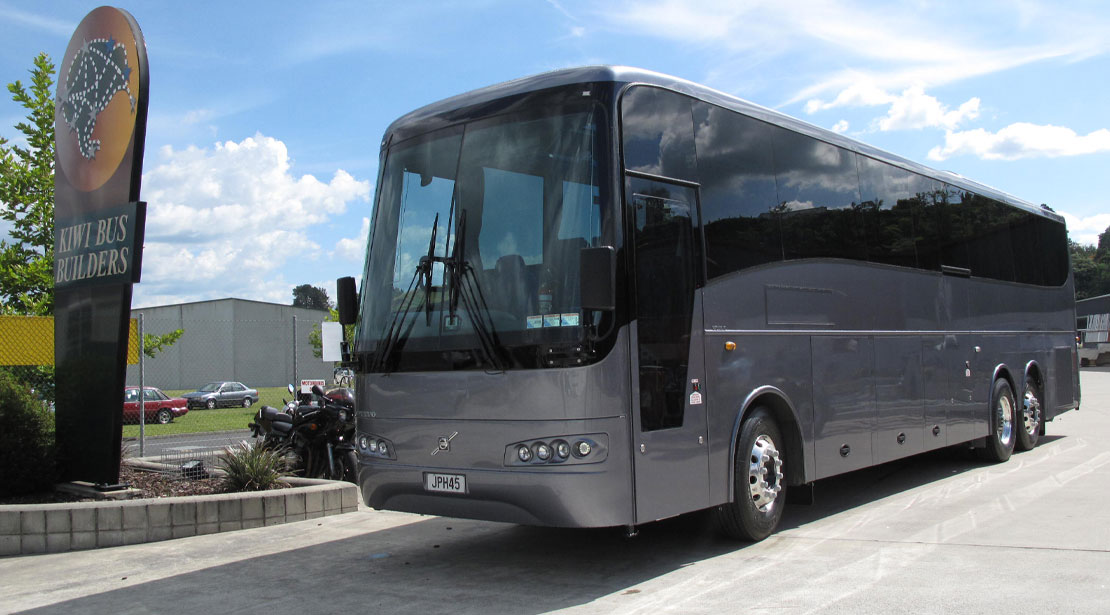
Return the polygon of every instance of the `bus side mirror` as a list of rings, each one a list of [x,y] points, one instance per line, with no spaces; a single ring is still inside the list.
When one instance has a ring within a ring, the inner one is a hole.
[[[337,308],[339,319],[339,323],[344,326],[354,324],[357,316],[357,295],[355,279],[349,276],[337,279]]]
[[[586,310],[615,311],[615,249],[610,246],[583,248],[580,252],[580,291],[581,307]]]

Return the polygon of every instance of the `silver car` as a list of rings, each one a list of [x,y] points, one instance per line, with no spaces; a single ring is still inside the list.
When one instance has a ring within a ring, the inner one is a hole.
[[[236,406],[249,407],[259,400],[258,390],[247,387],[240,382],[226,381],[208,383],[194,392],[187,393],[181,396],[187,400],[188,408],[204,408],[213,409],[219,407],[227,407]]]

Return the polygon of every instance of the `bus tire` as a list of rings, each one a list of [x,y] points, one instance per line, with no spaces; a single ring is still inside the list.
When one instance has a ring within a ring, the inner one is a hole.
[[[785,442],[777,425],[768,410],[757,407],[742,424],[735,457],[734,478],[734,494],[732,502],[720,506],[715,509],[715,516],[719,529],[729,537],[754,542],[764,539],[775,530],[782,516],[786,498],[783,467],[785,460]]]
[[[975,449],[982,459],[995,462],[1002,462],[1007,461],[1013,452],[1019,428],[1017,418],[1017,412],[1013,392],[1008,382],[1004,378],[1000,378],[995,381],[992,391],[990,410],[990,434],[986,437],[985,447]]]
[[[1016,448],[1021,451],[1032,450],[1038,443],[1043,421],[1043,407],[1041,402],[1042,396],[1035,380],[1030,376],[1026,376],[1023,398],[1022,397],[1021,415],[1018,421]]]

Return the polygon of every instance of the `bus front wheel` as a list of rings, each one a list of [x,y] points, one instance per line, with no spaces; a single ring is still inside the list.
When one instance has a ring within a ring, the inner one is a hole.
[[[1017,418],[1018,413],[1011,387],[1005,379],[1000,378],[995,381],[991,398],[990,426],[991,432],[987,437],[984,448],[976,449],[980,457],[989,461],[1000,462],[1007,461],[1013,452],[1017,438],[1017,431],[1020,427]]]
[[[715,510],[718,526],[729,537],[755,542],[764,539],[774,531],[781,519],[785,502],[785,490],[783,466],[785,459],[784,441],[777,425],[770,413],[765,408],[756,408],[743,423],[738,441],[734,470],[734,493],[732,502],[720,506]]]

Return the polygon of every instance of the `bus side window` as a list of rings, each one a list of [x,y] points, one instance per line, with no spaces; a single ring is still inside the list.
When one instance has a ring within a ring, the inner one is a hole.
[[[657,88],[640,86],[629,89],[622,98],[622,123],[625,169],[658,176],[697,181],[693,128],[690,99],[682,95]]]
[[[782,245],[776,206],[777,202],[770,125],[755,119],[699,101],[694,108],[695,133],[698,146],[698,173],[702,183],[700,191],[706,247],[707,274],[710,279],[754,266],[783,260]]]
[[[777,211],[780,221],[784,256],[786,260],[814,258],[838,258],[861,260],[866,259],[866,246],[861,215],[858,206],[860,202],[859,182],[854,153],[805,135],[776,127],[773,131],[773,142],[778,202]]]

